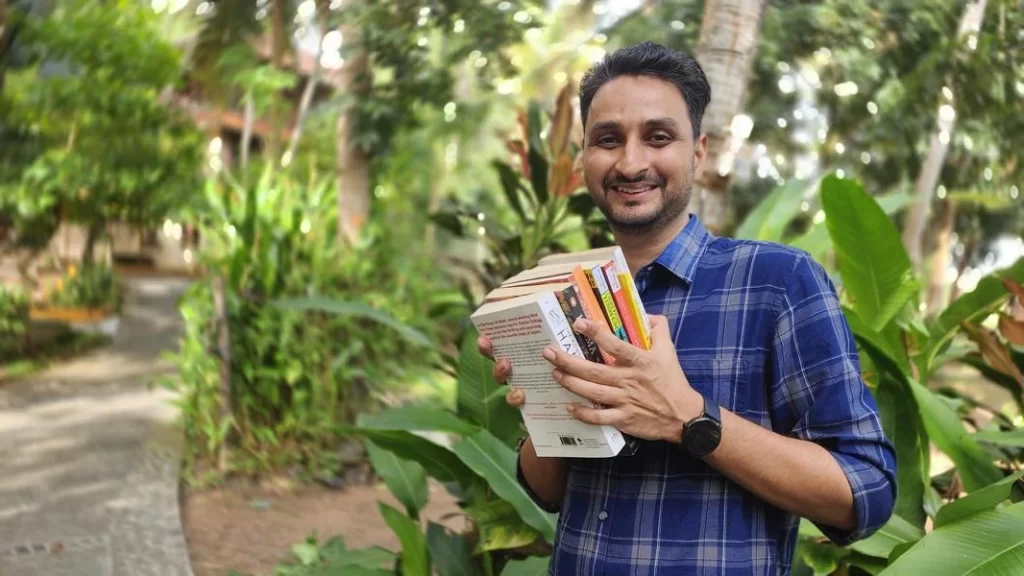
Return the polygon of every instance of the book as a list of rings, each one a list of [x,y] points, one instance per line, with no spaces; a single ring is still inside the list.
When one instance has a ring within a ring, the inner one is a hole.
[[[542,356],[543,348],[553,345],[574,356],[586,357],[554,291],[540,290],[535,293],[483,304],[470,317],[479,332],[490,339],[495,358],[508,358],[514,367],[507,384],[524,390],[527,402],[520,408],[524,422],[538,457],[608,458],[617,455],[626,444],[621,432],[610,426],[597,426],[581,422],[571,417],[564,408],[571,403],[587,403],[586,399],[562,387],[552,376],[553,366]]]
[[[636,439],[610,426],[595,426],[573,419],[564,408],[568,404],[588,403],[586,399],[565,389],[552,376],[553,367],[541,354],[545,347],[554,345],[572,355],[597,363],[614,364],[616,359],[572,327],[578,318],[585,318],[616,334],[621,340],[645,349],[649,348],[649,335],[645,341],[643,324],[646,314],[620,248],[613,247],[552,256],[541,260],[537,266],[512,275],[488,293],[470,319],[479,332],[491,340],[495,358],[508,358],[514,366],[507,385],[522,388],[526,394],[526,402],[520,411],[538,457],[606,458],[635,453],[639,446]]]

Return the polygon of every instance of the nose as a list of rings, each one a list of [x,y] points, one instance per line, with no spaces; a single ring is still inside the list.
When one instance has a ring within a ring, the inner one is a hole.
[[[614,167],[621,174],[623,178],[628,180],[636,178],[646,172],[649,168],[649,160],[647,156],[647,151],[640,140],[631,138],[620,148],[621,153]]]

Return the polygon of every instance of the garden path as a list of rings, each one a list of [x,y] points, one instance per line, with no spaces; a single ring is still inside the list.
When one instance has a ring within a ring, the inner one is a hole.
[[[175,300],[186,286],[186,280],[131,277],[121,327],[111,346],[28,378],[0,386],[0,574],[7,576],[150,576],[192,576],[181,523],[178,476],[183,434],[175,425],[176,409],[168,403],[171,393],[153,385],[154,377],[171,369],[160,357],[161,351],[173,347],[181,326]]]

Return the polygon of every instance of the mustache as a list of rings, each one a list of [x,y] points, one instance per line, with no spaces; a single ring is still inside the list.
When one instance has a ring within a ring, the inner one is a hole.
[[[664,179],[655,174],[645,172],[631,178],[627,177],[620,174],[607,176],[603,179],[602,186],[606,189],[617,186],[632,184],[643,184],[660,187],[664,187],[665,183]]]

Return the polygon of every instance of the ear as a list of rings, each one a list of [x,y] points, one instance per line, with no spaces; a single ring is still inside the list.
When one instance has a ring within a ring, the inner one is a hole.
[[[695,182],[700,180],[702,175],[708,151],[708,144],[707,135],[702,132],[694,145],[694,180]]]

